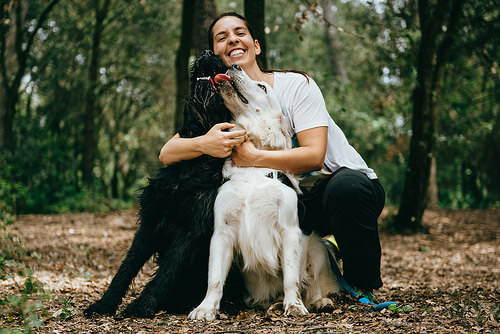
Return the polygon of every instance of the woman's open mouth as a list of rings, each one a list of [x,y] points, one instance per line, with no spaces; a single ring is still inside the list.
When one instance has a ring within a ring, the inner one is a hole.
[[[230,57],[238,57],[242,56],[245,52],[246,51],[240,48],[237,49],[231,50],[229,54],[227,55]]]

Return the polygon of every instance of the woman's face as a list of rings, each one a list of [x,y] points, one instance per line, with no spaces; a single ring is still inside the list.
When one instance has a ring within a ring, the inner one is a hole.
[[[251,67],[253,65],[257,65],[256,58],[261,52],[260,46],[257,40],[254,40],[249,31],[244,21],[234,16],[226,16],[217,21],[212,30],[213,36],[213,43],[214,53],[220,56],[226,66],[230,66],[234,64],[240,65],[243,69]]]

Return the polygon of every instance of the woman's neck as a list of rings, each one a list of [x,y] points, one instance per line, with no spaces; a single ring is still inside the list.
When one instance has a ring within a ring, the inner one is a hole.
[[[243,68],[249,77],[253,80],[258,81],[262,81],[266,82],[273,87],[274,80],[274,76],[273,73],[268,73],[262,72],[258,66],[253,66],[250,68]]]

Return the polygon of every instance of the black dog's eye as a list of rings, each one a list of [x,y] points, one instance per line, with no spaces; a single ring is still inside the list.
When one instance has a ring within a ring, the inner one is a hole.
[[[259,88],[260,86],[261,90],[262,88],[263,90],[267,95],[267,89],[265,85],[261,84],[257,84]]]

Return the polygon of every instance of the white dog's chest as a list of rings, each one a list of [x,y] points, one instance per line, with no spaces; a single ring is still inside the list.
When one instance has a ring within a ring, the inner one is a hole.
[[[287,149],[291,148],[291,140],[289,135],[282,131],[281,114],[271,113],[267,115],[261,114],[251,115],[254,117],[242,116],[237,118],[236,121],[237,125],[242,128],[247,130],[247,138],[259,149],[272,150],[283,149]]]

